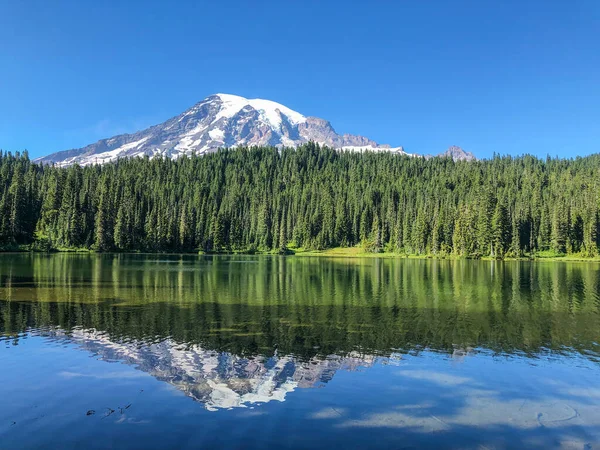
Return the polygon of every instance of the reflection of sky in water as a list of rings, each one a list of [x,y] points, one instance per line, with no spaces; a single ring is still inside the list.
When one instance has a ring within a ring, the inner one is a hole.
[[[43,336],[51,346],[59,343],[72,344],[93,354],[97,359],[110,362],[123,362],[149,374],[161,381],[167,382],[202,404],[210,411],[224,408],[243,407],[275,401],[284,401],[288,393],[300,388],[309,388],[321,386],[330,381],[338,370],[358,370],[374,365],[379,359],[388,364],[400,361],[401,355],[394,355],[384,358],[352,352],[344,356],[330,355],[324,358],[313,357],[309,360],[302,360],[294,356],[284,355],[241,357],[234,354],[205,349],[198,345],[183,345],[169,339],[152,344],[134,340],[114,341],[106,333],[89,330],[75,329],[68,333],[56,328],[51,330],[35,331],[32,336]],[[84,377],[107,380],[119,376],[112,372],[83,373],[74,371],[63,371],[59,374],[66,378]],[[129,376],[138,376],[134,372]]]
[[[107,442],[118,444],[118,436],[128,439],[139,432],[145,449],[175,443],[161,435],[172,428],[190,436],[183,446],[208,445],[260,447],[283,439],[293,447],[326,447],[318,438],[337,441],[352,448],[363,446],[435,446],[465,448],[593,448],[600,440],[600,366],[584,357],[545,356],[534,359],[515,356],[499,356],[487,351],[456,351],[454,355],[423,351],[419,355],[397,354],[387,357],[354,354],[301,361],[289,355],[249,359],[195,347],[184,348],[169,340],[147,346],[136,342],[112,342],[103,334],[76,330],[67,340],[58,329],[50,334],[23,336],[16,347],[6,340],[0,351],[3,371],[0,395],[5,400],[0,408],[0,436],[26,444],[39,443],[40,435],[22,434],[24,430],[38,430],[41,434],[65,431],[76,425],[78,430],[64,442],[75,443],[78,437],[105,435]],[[190,397],[206,406],[201,409]],[[133,427],[125,434],[122,427]],[[195,431],[201,423],[202,432]]]
[[[345,260],[251,257],[68,255],[0,255],[0,348],[0,448],[329,448],[334,445],[343,448],[597,448],[600,443],[600,271],[595,264],[502,263],[477,261]]]

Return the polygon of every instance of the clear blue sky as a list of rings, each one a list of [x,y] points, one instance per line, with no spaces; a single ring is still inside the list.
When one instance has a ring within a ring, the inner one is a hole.
[[[572,156],[600,152],[600,0],[407,1],[174,1],[0,1],[0,148],[13,151],[27,148],[33,157],[85,145],[105,137],[159,123],[179,113],[210,94],[221,92],[275,100],[300,112],[330,120],[337,131],[359,134],[418,153],[436,153],[457,144],[483,158],[497,153]]]

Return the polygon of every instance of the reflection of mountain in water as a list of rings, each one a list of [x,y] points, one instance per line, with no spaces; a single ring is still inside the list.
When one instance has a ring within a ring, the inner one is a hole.
[[[313,357],[309,360],[301,360],[291,355],[266,357],[262,356],[241,357],[231,353],[209,350],[197,345],[186,346],[169,339],[156,343],[133,341],[113,342],[106,333],[90,330],[76,329],[68,333],[56,328],[49,332],[42,332],[46,336],[68,340],[108,361],[120,361],[130,364],[160,380],[171,384],[211,410],[239,407],[275,401],[284,401],[287,394],[298,388],[318,387],[330,381],[338,370],[355,370],[372,366],[378,360],[392,361],[399,360],[401,356],[393,354],[385,358],[353,352],[345,356],[331,355],[324,358]]]

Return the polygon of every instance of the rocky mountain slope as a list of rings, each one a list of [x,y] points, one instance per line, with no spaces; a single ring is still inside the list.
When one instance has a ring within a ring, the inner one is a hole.
[[[217,94],[208,97],[181,114],[162,123],[132,134],[125,134],[102,140],[82,148],[58,152],[39,159],[38,161],[66,166],[76,163],[82,165],[108,162],[121,158],[147,155],[151,157],[162,156],[177,158],[183,155],[203,154],[215,151],[219,148],[246,145],[275,146],[296,146],[311,141],[334,148],[355,151],[389,151],[407,155],[403,148],[379,144],[363,136],[337,133],[328,121],[315,117],[307,117],[276,102],[260,99],[250,99],[230,94]],[[461,150],[462,154],[452,147],[445,153],[456,159],[468,159],[473,156]]]
[[[451,146],[444,152],[437,156],[444,157],[450,157],[456,161],[460,160],[471,161],[477,160],[473,153],[464,151],[463,149],[457,146]]]

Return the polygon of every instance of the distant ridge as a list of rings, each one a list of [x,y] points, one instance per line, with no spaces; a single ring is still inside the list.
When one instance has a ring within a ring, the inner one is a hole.
[[[444,157],[451,157],[454,161],[460,160],[469,161],[473,161],[477,159],[473,153],[467,152],[461,148],[457,146],[450,146],[447,150],[439,155],[437,156]]]

